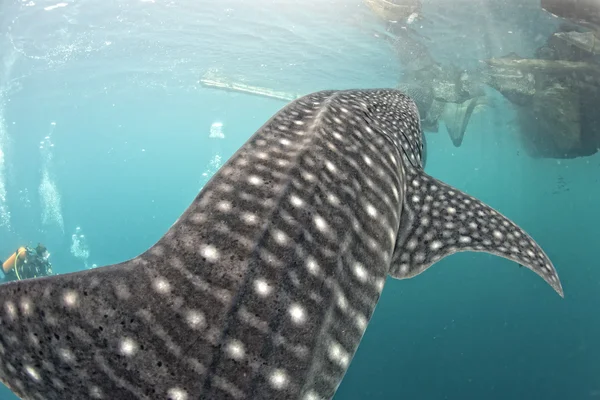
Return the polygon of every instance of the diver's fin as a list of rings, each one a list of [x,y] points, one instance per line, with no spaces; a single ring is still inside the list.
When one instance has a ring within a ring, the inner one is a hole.
[[[443,115],[444,120],[450,137],[455,147],[460,147],[462,143],[466,129],[473,111],[478,103],[477,98],[471,98],[462,103],[447,103]]]
[[[545,253],[527,233],[501,214],[478,200],[421,172],[411,171],[408,175],[404,209],[390,269],[390,276],[400,279],[410,278],[421,273],[438,260],[457,252],[466,251],[486,252],[509,259],[524,266],[538,274],[563,297],[563,290],[556,271]]]

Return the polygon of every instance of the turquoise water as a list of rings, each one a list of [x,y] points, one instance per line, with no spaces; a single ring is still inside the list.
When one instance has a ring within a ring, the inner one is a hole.
[[[146,250],[171,226],[215,170],[286,102],[203,87],[198,80],[207,70],[216,69],[224,76],[280,91],[302,94],[323,89],[395,86],[401,70],[392,51],[377,33],[377,20],[360,0],[304,1],[128,1],[92,0],[62,2],[6,1],[0,6],[3,34],[0,39],[0,146],[4,156],[0,171],[0,250],[5,258],[19,245],[43,242],[49,248],[55,272],[65,273],[126,260]],[[592,399],[600,397],[600,338],[598,257],[600,212],[600,160],[599,156],[569,160],[535,160],[526,156],[515,136],[514,113],[502,98],[496,94],[494,106],[474,115],[461,148],[454,148],[444,129],[428,136],[428,173],[482,199],[521,225],[544,247],[557,268],[565,291],[565,300],[558,297],[539,277],[511,262],[486,255],[466,253],[448,257],[414,280],[389,281],[370,326],[335,399]],[[557,23],[536,7],[536,2],[459,2],[440,11],[433,0],[425,3],[423,28],[431,53],[440,61],[471,67],[481,59],[514,51],[530,55]],[[221,122],[224,138],[210,138],[211,125]],[[0,399],[16,398],[3,387]]]

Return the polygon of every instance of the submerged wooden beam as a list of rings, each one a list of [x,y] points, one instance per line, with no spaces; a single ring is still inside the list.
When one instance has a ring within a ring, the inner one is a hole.
[[[398,21],[403,21],[411,17],[411,15],[421,12],[421,0],[404,0],[400,1],[396,0],[395,1],[379,0],[363,0],[372,11],[381,19],[387,22]]]
[[[522,71],[533,72],[559,73],[566,74],[575,72],[582,73],[600,73],[600,69],[597,65],[587,62],[578,62],[558,60],[527,59],[494,58],[485,60],[486,64],[492,67],[501,68],[511,68],[518,69]]]
[[[239,82],[235,82],[220,75],[212,71],[208,71],[200,80],[200,82],[203,86],[218,89],[235,92],[242,93],[275,99],[288,102],[296,99],[302,96],[296,94],[274,90],[267,88],[249,85]]]
[[[600,33],[596,32],[588,32],[582,33],[574,31],[572,32],[563,32],[555,33],[554,36],[563,40],[568,43],[594,55],[600,55]]]

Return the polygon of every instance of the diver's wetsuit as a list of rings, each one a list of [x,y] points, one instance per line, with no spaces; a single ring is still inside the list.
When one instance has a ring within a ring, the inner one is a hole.
[[[13,281],[33,278],[52,275],[52,267],[49,261],[38,253],[35,249],[27,248],[26,251],[26,256],[24,260],[16,265],[14,268],[5,273],[4,282]]]

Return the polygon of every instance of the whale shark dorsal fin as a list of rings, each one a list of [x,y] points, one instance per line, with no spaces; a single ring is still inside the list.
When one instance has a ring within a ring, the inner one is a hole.
[[[526,232],[500,213],[479,200],[420,171],[411,170],[406,181],[405,203],[389,274],[394,278],[401,279],[411,278],[419,274],[441,259],[455,253],[465,251],[485,252],[511,260],[533,271],[545,280],[559,295],[564,297],[563,290],[554,266],[542,249]]]

